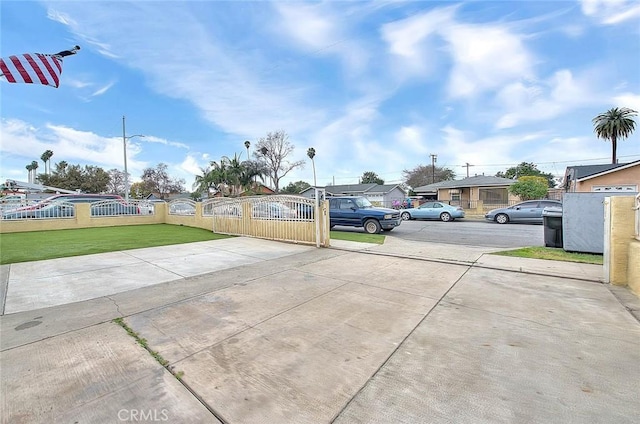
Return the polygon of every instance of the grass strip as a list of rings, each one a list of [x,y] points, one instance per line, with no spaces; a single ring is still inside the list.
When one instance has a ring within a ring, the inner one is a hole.
[[[603,265],[603,255],[594,254],[571,252],[567,252],[560,248],[540,247],[526,247],[524,248],[491,253],[497,255],[515,257],[540,259],[573,262]]]
[[[330,239],[369,243],[384,244],[385,238],[386,236],[379,234],[372,234],[356,232],[330,231]]]
[[[217,234],[205,229],[185,226],[165,224],[150,224],[144,225],[74,229],[0,234],[0,264],[6,264],[76,256],[134,249],[221,239],[231,237],[226,235]]]
[[[181,380],[184,374],[182,371],[175,373],[169,365],[169,361],[162,357],[160,353],[151,349],[148,344],[147,340],[143,338],[136,332],[124,322],[123,318],[117,318],[112,321],[122,327],[126,331],[128,335],[134,338],[138,344],[146,350],[157,362],[171,373],[176,379]]]

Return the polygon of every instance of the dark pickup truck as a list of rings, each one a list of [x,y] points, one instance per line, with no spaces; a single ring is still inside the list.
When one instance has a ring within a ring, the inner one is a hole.
[[[400,225],[402,221],[398,210],[378,207],[373,206],[367,198],[360,196],[342,196],[329,198],[330,206],[330,227],[337,225],[342,226],[363,227],[365,231],[370,234],[374,234],[379,233],[383,230],[389,231]]]

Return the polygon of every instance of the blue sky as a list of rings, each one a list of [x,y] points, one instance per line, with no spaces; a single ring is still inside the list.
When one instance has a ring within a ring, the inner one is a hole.
[[[492,175],[524,161],[536,163],[541,170],[561,175],[567,166],[610,162],[611,144],[595,138],[591,118],[615,106],[640,110],[640,1],[586,0],[582,1],[443,1],[326,1],[322,2],[168,1],[1,2],[1,57],[25,53],[54,53],[80,44],[79,54],[65,58],[60,88],[0,81],[1,109],[1,148],[0,179],[28,180],[25,165],[36,159],[44,172],[40,156],[47,148],[53,151],[52,165],[58,162],[123,169],[122,116],[126,116],[127,135],[144,134],[145,138],[131,138],[126,156],[132,180],[138,181],[144,168],[166,163],[172,176],[184,179],[190,191],[196,174],[211,161],[237,153],[246,158],[245,139],[254,142],[274,130],[285,130],[295,148],[291,160],[308,159],[304,169],[293,171],[281,180],[281,188],[298,179],[313,183],[312,167],[305,151],[314,146],[318,185],[356,183],[364,171],[373,171],[390,184],[402,181],[402,170],[431,164],[430,154],[437,154],[437,165],[450,168],[462,179],[470,163],[469,173]],[[619,142],[617,154],[621,163],[640,159],[640,119],[633,137]]]

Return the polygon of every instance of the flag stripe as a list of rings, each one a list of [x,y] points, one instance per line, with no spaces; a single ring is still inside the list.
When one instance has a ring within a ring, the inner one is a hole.
[[[33,81],[20,60],[17,56],[10,56],[10,60],[14,65],[25,83],[33,83]]]
[[[27,61],[32,68],[40,82],[44,85],[48,85],[50,83],[49,82],[43,73],[38,63],[36,63],[34,59],[28,54],[24,54],[24,56]]]
[[[59,86],[62,69],[62,58],[52,55],[35,53],[33,54],[26,54],[0,59],[0,68],[2,75],[8,82],[15,83],[38,83],[55,87]]]
[[[12,73],[10,72],[4,59],[0,59],[0,70],[2,74],[7,80],[7,81],[11,83],[15,83],[16,81]]]
[[[61,74],[62,70],[61,63],[61,59],[54,56],[39,54],[35,55],[41,60],[48,71],[50,75],[54,82],[54,85],[57,89],[59,85],[59,78]],[[51,67],[51,61],[56,66],[57,72]]]

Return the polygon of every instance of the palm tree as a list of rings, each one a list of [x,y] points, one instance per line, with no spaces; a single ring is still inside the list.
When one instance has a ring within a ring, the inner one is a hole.
[[[32,164],[29,164],[24,167],[28,170],[28,178],[27,182],[30,183],[32,183],[32,170],[33,172]]]
[[[193,183],[193,188],[196,193],[206,193],[208,199],[211,194],[211,188],[216,188],[217,189],[215,181],[213,179],[213,175],[210,168],[208,167],[206,168],[201,168],[202,175],[196,175],[194,185]]]
[[[307,155],[312,161],[313,168],[314,182],[314,187],[316,187],[316,178],[315,163],[314,158],[316,153],[314,148],[312,147],[307,150]]]
[[[53,151],[51,150],[47,150],[45,151],[47,159],[47,164],[45,172],[46,173],[50,174],[51,172],[51,167],[50,160],[53,155]]]
[[[230,158],[225,156],[221,160],[226,166],[227,173],[226,174],[227,178],[227,182],[231,188],[231,194],[238,194],[240,190],[241,183],[240,178],[244,170],[244,167],[237,154],[234,154],[234,158]]]
[[[251,160],[250,159],[249,152],[250,145],[252,144],[248,140],[244,142],[244,145],[247,150],[247,161]]]
[[[37,178],[37,168],[39,167],[38,162],[34,160],[31,164],[33,175],[33,181],[31,182],[35,183]]]
[[[635,129],[635,121],[631,118],[637,115],[637,111],[624,107],[620,108],[613,108],[604,113],[599,114],[592,120],[594,127],[594,131],[598,138],[612,141],[612,163],[617,164],[616,152],[617,150],[617,140],[626,138],[632,134]]]
[[[45,170],[45,174],[49,174],[51,172],[50,167],[50,159],[53,155],[53,151],[49,150],[47,150],[41,155],[40,159],[43,161]]]

